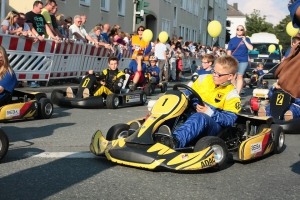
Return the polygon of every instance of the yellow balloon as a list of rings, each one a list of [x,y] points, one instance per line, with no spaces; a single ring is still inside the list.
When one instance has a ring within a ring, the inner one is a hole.
[[[152,40],[153,36],[153,34],[151,30],[150,29],[146,29],[146,31],[145,29],[142,35],[142,39],[146,42],[150,42]]]
[[[282,45],[279,45],[280,50],[282,50],[283,46],[282,48]]]
[[[300,31],[299,30],[298,28],[294,28],[292,24],[292,22],[289,22],[286,27],[286,31],[288,35],[292,37],[296,35],[298,35],[296,34]]]
[[[207,30],[209,34],[212,38],[218,37],[221,34],[222,30],[222,26],[220,22],[215,20],[211,21],[208,25]]]
[[[168,36],[169,37],[167,32],[166,31],[162,31],[161,33],[160,31],[159,37],[159,41],[163,43],[164,43],[168,40]]]
[[[280,40],[279,39],[275,39],[277,40],[277,42],[278,44]]]
[[[269,45],[268,49],[269,53],[273,53],[276,49],[275,45],[274,44],[270,44],[272,45]]]

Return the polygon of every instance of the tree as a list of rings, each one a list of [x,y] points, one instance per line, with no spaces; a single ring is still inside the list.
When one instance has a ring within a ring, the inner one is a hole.
[[[246,14],[246,20],[245,24],[247,32],[246,35],[252,37],[250,36],[254,33],[263,32],[274,33],[273,24],[266,22],[266,17],[264,14],[261,18],[260,11],[255,9],[254,10],[250,15]]]
[[[283,47],[283,50],[287,50],[290,47],[291,43],[291,39],[289,35],[288,35],[286,31],[286,27],[289,22],[291,22],[291,19],[289,15],[286,16],[286,17],[279,22],[279,24],[274,27],[276,37],[279,39],[279,45],[280,43]]]

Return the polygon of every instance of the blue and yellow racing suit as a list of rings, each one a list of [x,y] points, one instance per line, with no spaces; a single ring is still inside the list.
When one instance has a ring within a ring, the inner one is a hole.
[[[197,80],[195,81],[191,87],[199,94],[205,104],[209,106],[205,113],[196,113],[192,114],[182,126],[175,130],[173,134],[178,141],[178,147],[180,148],[185,146],[196,138],[200,135],[214,136],[218,134],[222,127],[228,127],[232,126],[235,122],[237,118],[237,114],[241,109],[241,103],[240,98],[237,91],[231,83],[226,83],[217,87],[214,83],[212,74],[205,74],[199,76]]]

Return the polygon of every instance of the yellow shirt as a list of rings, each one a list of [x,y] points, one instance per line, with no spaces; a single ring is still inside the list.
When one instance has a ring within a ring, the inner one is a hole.
[[[52,27],[52,22],[51,17],[48,11],[44,8],[43,7],[41,14],[44,18],[47,24]],[[49,35],[45,32],[45,38],[48,39]]]

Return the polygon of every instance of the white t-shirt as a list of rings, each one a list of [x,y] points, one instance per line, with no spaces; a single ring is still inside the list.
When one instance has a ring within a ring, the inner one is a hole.
[[[155,45],[155,56],[160,60],[164,60],[166,59],[164,55],[164,51],[165,53],[167,49],[165,44],[161,43],[159,43]]]
[[[1,26],[6,25],[4,26],[8,26],[8,30],[11,31],[11,30],[15,30],[20,27],[19,26],[16,22],[15,26],[11,25],[8,20],[4,20],[1,25]]]
[[[86,31],[82,26],[79,28],[74,24],[72,24],[69,28],[69,35],[71,40],[73,36],[73,33],[77,33],[76,32],[82,36],[84,38],[86,38],[87,34],[88,35]]]

